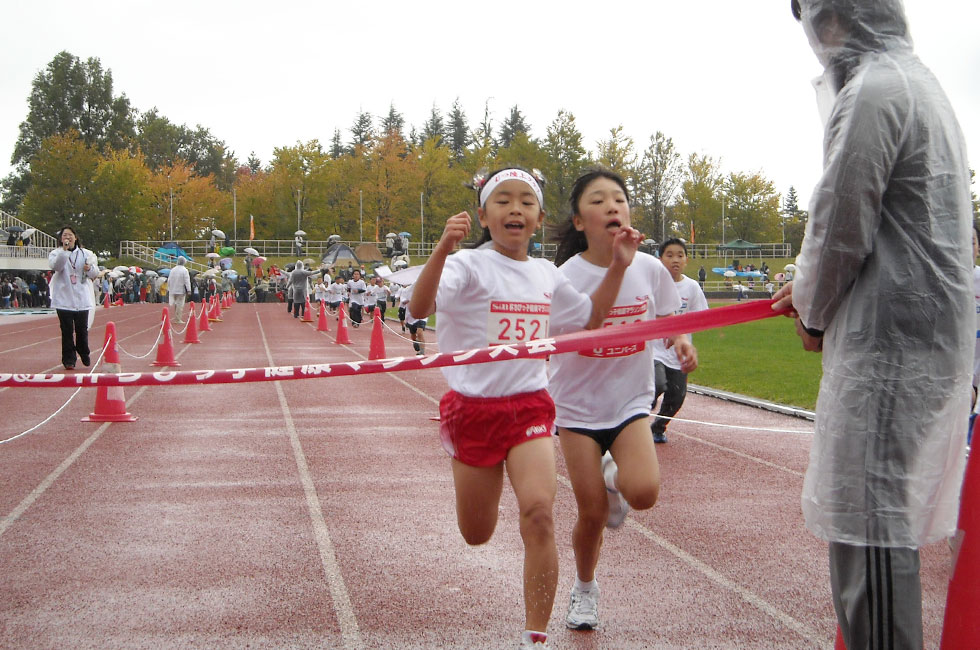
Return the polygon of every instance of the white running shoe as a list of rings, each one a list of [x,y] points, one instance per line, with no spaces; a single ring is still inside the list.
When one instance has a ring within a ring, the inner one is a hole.
[[[598,611],[598,603],[600,592],[597,585],[594,589],[587,591],[580,591],[574,588],[572,589],[566,618],[566,626],[571,629],[578,630],[592,630],[597,628],[599,624]]]
[[[609,512],[606,527],[613,529],[620,527],[624,521],[630,509],[628,504],[614,483],[619,469],[608,450],[602,457],[601,466],[609,503]]]

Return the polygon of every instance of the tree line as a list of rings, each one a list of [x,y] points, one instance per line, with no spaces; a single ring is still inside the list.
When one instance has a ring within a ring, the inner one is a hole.
[[[159,240],[201,238],[214,227],[230,233],[237,210],[238,239],[248,239],[248,215],[254,215],[255,239],[291,239],[298,223],[315,240],[338,234],[345,240],[372,240],[389,232],[407,231],[430,242],[439,237],[446,216],[475,206],[475,193],[465,185],[479,169],[514,165],[540,170],[546,179],[545,204],[550,225],[566,220],[572,182],[586,168],[600,164],[623,175],[630,189],[634,225],[653,240],[677,235],[695,243],[719,243],[724,229],[725,240],[788,241],[798,248],[807,214],[798,207],[793,187],[784,198],[761,172],[723,171],[719,160],[705,153],[682,154],[671,138],[659,131],[638,146],[619,124],[588,150],[571,111],[560,110],[540,138],[532,136],[532,128],[517,105],[496,125],[487,106],[474,125],[457,99],[444,114],[435,104],[422,127],[410,126],[392,104],[385,115],[356,114],[346,141],[338,127],[327,144],[315,139],[277,148],[266,165],[252,153],[244,162],[207,128],[173,124],[155,108],[142,112],[132,107],[125,94],[115,95],[111,72],[95,57],[85,61],[63,51],[35,76],[30,93],[28,115],[20,127],[12,159],[15,170],[0,183],[0,207],[51,233],[66,222],[76,224],[84,241],[95,250],[116,251],[120,239]]]

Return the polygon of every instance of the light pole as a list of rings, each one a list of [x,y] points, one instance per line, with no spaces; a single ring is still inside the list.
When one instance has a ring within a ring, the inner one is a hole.
[[[424,193],[420,193],[420,255],[424,254],[425,247],[424,238]]]
[[[359,190],[359,225],[360,233],[359,238],[363,243],[363,194],[362,190]]]
[[[170,198],[170,240],[174,241],[174,234],[173,211],[173,189],[170,183],[170,176],[168,173],[168,183]]]
[[[725,209],[726,195],[722,193],[722,245],[726,244],[725,225]]]
[[[301,230],[300,229],[301,217],[301,189],[297,189],[297,231]]]
[[[233,201],[233,221],[234,239],[235,245],[237,248],[237,203],[236,188],[232,187]]]

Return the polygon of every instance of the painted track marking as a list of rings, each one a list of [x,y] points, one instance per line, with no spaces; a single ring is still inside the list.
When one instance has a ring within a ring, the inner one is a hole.
[[[681,436],[690,440],[742,458],[792,475],[800,478],[804,478],[804,473],[743,452],[715,443],[707,441],[691,435],[672,431],[672,434]]]
[[[344,648],[363,648],[363,643],[360,636],[359,628],[335,553],[306,457],[301,445],[280,380],[274,383],[282,411],[313,526],[313,530],[322,565],[340,625]],[[269,364],[275,365],[259,313],[256,310],[256,317]]]

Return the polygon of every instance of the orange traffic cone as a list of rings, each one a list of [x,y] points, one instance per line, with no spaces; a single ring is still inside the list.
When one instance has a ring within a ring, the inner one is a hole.
[[[218,306],[218,300],[217,296],[213,296],[209,304],[208,315],[208,320],[211,322],[218,322],[222,320],[220,317],[220,312]]]
[[[221,318],[222,314],[221,302],[216,295],[215,300],[215,320],[220,321],[223,319]]]
[[[961,500],[955,541],[953,571],[949,586],[940,648],[944,650],[961,648],[980,647],[980,620],[977,616],[977,609],[980,605],[980,460],[970,452],[961,491]],[[973,427],[973,441],[979,440],[980,418],[976,418]]]
[[[312,314],[312,310],[309,298],[307,295],[305,302],[304,309],[304,313],[301,319],[303,323],[304,322],[313,322]]]
[[[325,302],[321,300],[320,305],[318,320],[317,331],[325,332],[329,331],[328,321],[326,311]]]
[[[335,343],[340,344],[350,344],[351,342],[348,330],[345,304],[341,301],[338,314],[338,331],[336,336]]]
[[[374,322],[371,336],[369,352],[369,360],[382,359],[386,357],[383,328],[381,320],[379,316],[379,310],[375,310]]]
[[[124,302],[122,297],[121,294],[113,304],[115,306],[123,306]]]
[[[19,303],[17,299],[16,294],[13,299],[13,304],[12,302],[13,308],[17,308],[19,307]]]
[[[180,366],[175,357],[170,324],[168,307],[164,307],[162,314],[162,332],[160,344],[158,346],[156,360],[150,364],[156,366]]]
[[[106,293],[104,298],[103,305],[104,308],[109,308],[111,307],[110,294]]]
[[[187,326],[186,327],[183,343],[187,344],[200,343],[194,312],[194,303],[190,303],[189,308],[190,313]]]
[[[126,411],[124,391],[122,386],[98,386],[96,398],[95,411],[80,420],[90,422],[132,422],[139,419]],[[103,359],[106,373],[120,373],[119,357],[116,348],[116,334],[114,322],[108,322],[106,326],[105,342],[107,350]]]
[[[208,305],[202,301],[202,308],[199,319],[199,332],[209,331],[213,331],[209,324]]]

